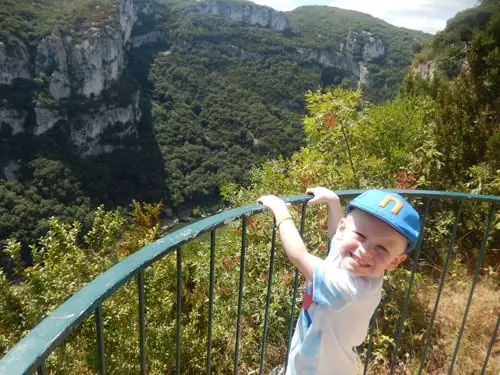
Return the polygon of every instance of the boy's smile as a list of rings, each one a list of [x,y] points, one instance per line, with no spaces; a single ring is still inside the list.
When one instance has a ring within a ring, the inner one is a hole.
[[[340,257],[340,267],[347,270],[356,276],[375,277],[383,275],[384,271],[393,269],[407,257],[403,253],[407,245],[407,239],[393,228],[387,224],[373,216],[358,209],[353,209],[347,217],[342,219],[337,229],[335,236],[338,242],[338,246]]]

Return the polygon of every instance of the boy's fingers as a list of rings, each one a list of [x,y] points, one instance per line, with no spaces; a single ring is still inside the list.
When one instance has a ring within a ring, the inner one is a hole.
[[[307,203],[307,205],[312,205],[317,202],[317,199],[315,198],[310,199]]]

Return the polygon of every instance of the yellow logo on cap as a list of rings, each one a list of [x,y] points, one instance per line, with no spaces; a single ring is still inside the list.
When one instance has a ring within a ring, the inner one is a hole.
[[[379,204],[380,207],[384,208],[392,201],[394,202],[394,206],[392,210],[390,211],[394,214],[397,215],[403,207],[403,206],[402,202],[398,199],[389,194],[384,197],[384,198]]]

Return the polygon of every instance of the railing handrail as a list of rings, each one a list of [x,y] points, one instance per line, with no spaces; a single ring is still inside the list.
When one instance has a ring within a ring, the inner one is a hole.
[[[0,374],[30,374],[43,364],[45,360],[61,341],[65,339],[76,325],[89,315],[101,302],[105,300],[116,290],[157,260],[174,251],[183,244],[205,233],[243,217],[257,214],[266,210],[261,204],[252,204],[236,208],[208,217],[186,226],[167,235],[148,245],[129,256],[98,276],[73,295],[39,323],[0,360]],[[387,189],[387,191],[398,192],[409,197],[428,198],[451,198],[457,200],[467,200],[484,201],[496,203],[500,201],[500,196],[480,195],[456,192],[447,192],[420,190]],[[284,197],[285,202],[295,205],[307,202],[313,196],[308,194]],[[342,198],[354,197],[365,190],[343,190],[335,192]]]

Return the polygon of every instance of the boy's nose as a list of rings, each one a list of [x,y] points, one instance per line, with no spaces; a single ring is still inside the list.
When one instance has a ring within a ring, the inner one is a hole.
[[[365,241],[361,244],[360,245],[358,249],[359,256],[363,259],[371,259],[373,256],[372,245],[368,240],[366,241]]]

